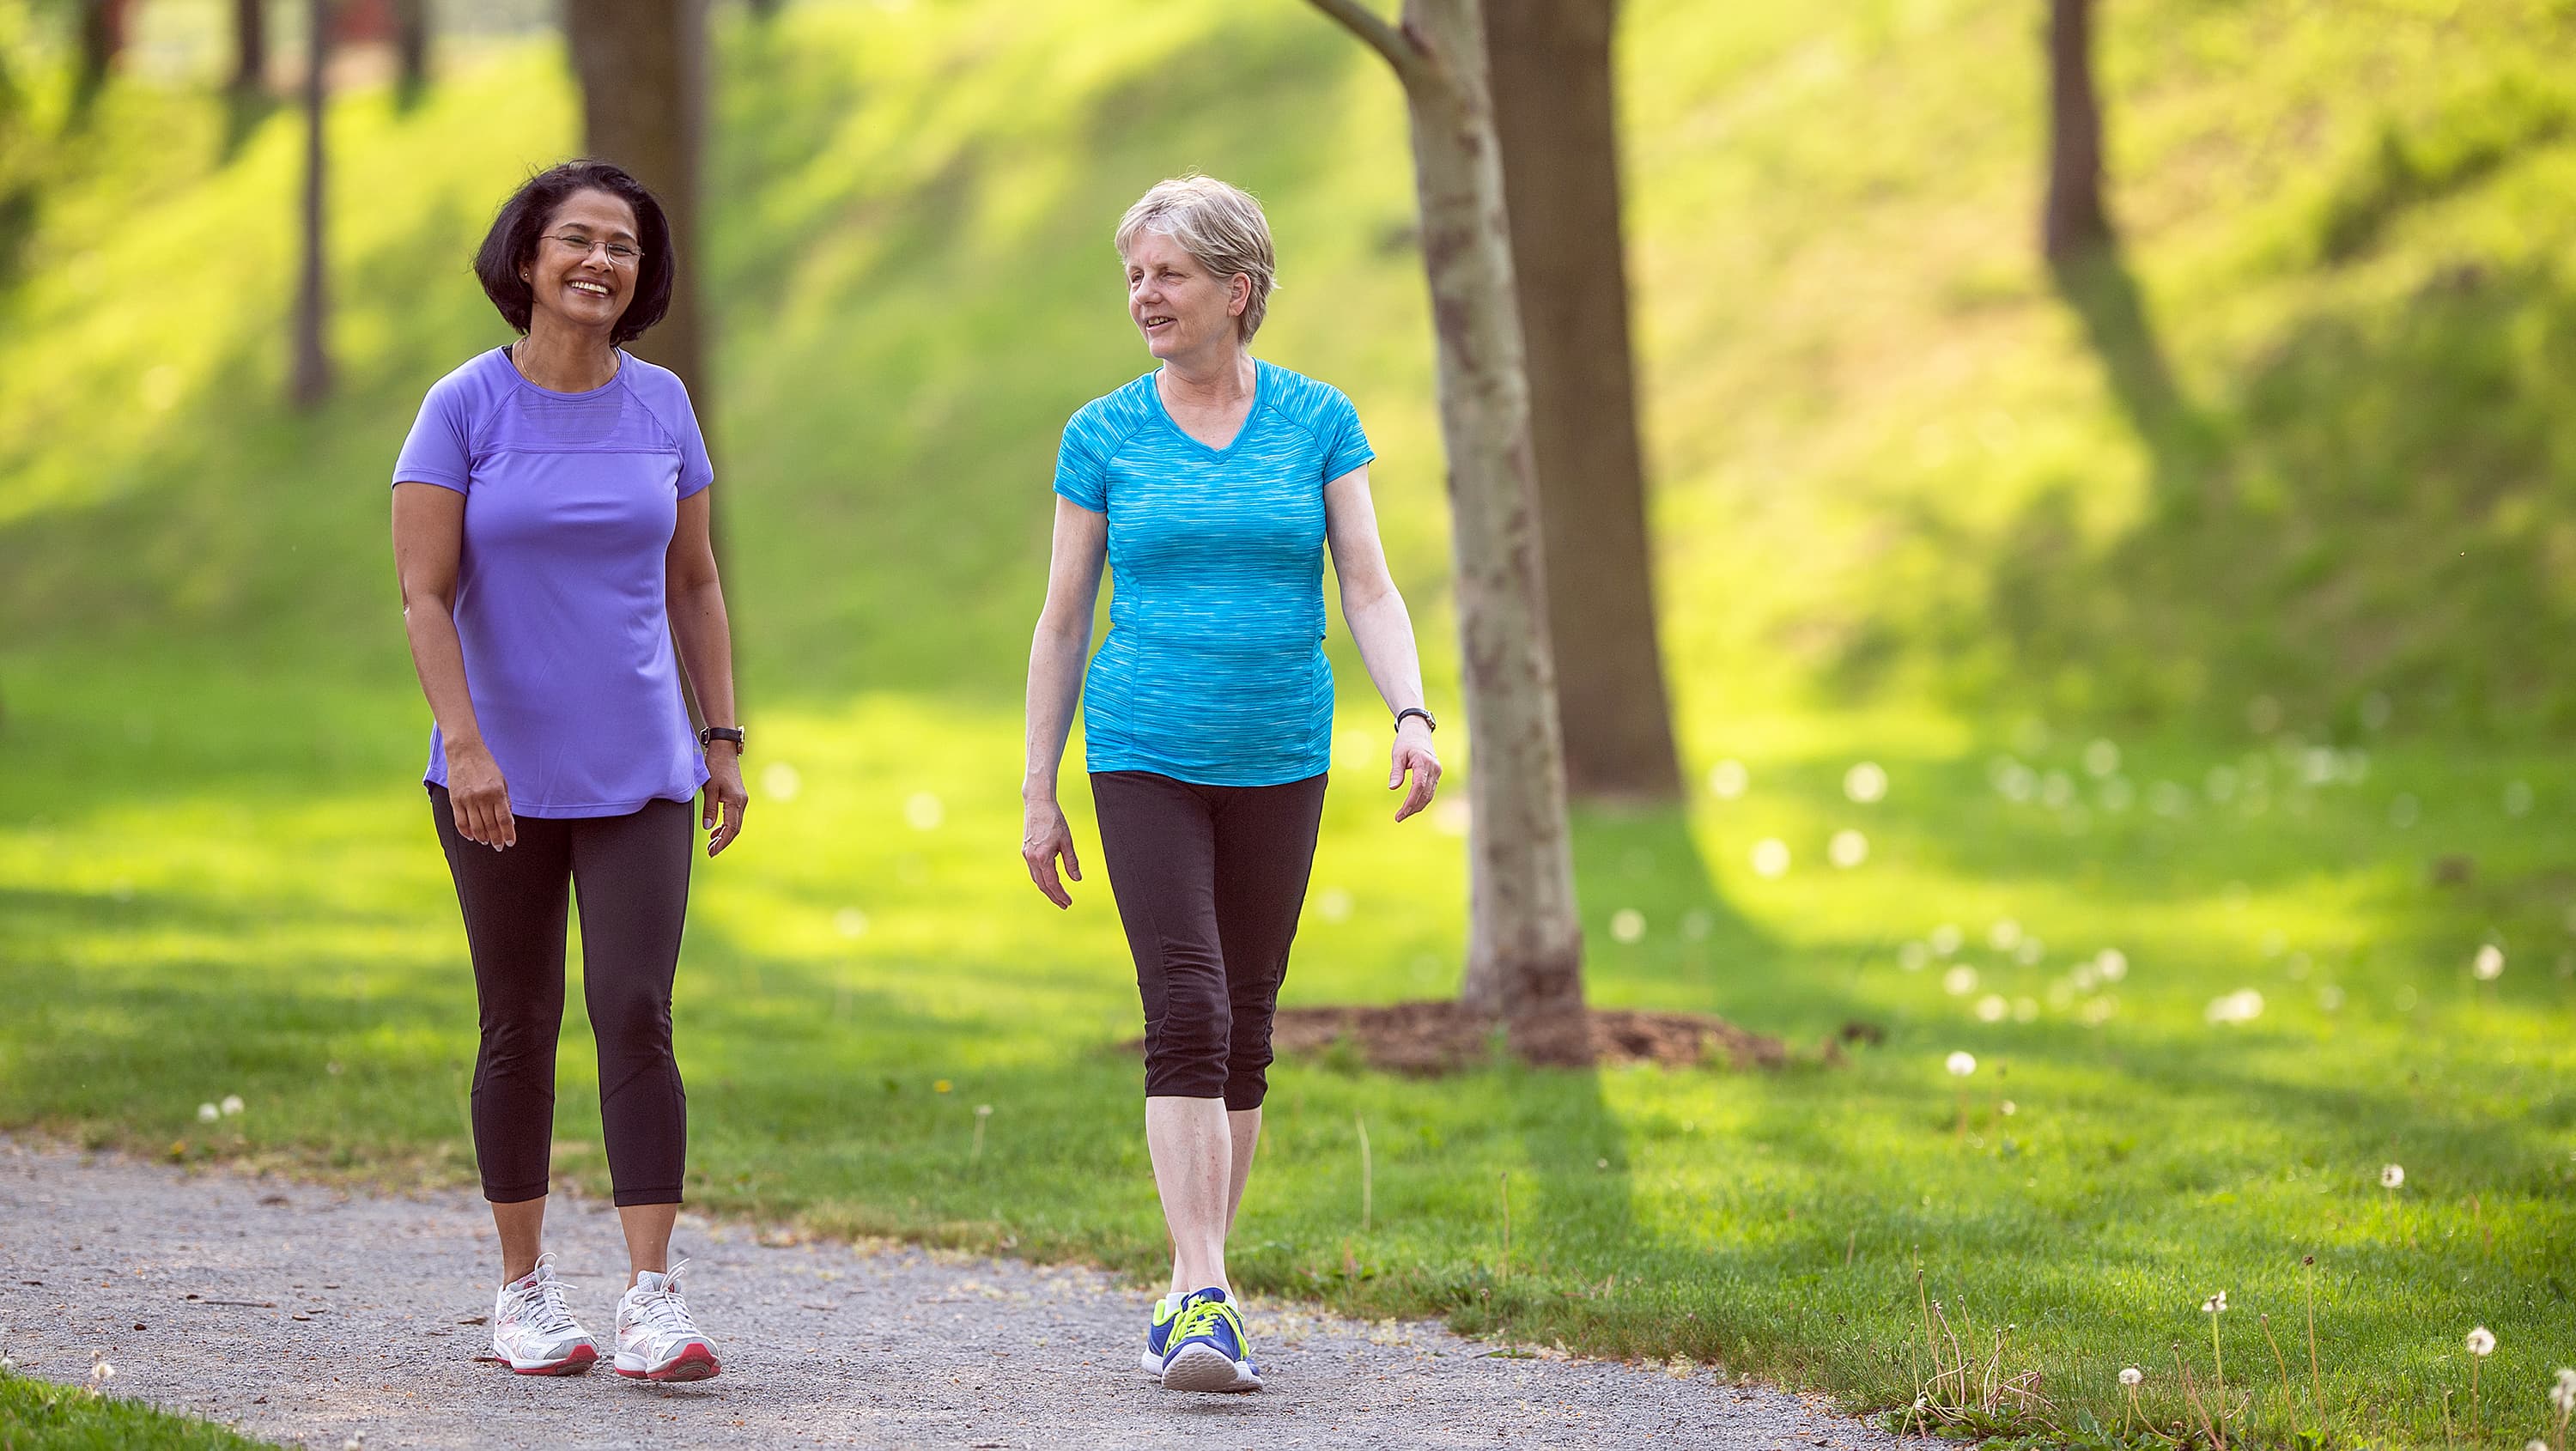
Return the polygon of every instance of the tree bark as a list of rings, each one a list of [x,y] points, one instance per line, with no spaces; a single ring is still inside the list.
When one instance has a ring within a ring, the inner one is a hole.
[[[1440,412],[1447,460],[1466,714],[1472,737],[1470,938],[1463,1002],[1504,1018],[1513,1052],[1533,1063],[1580,1064],[1591,1060],[1569,834],[1529,436],[1529,400],[1478,0],[1405,0],[1401,30],[1389,27],[1359,0],[1312,0],[1391,61],[1405,87],[1412,130],[1423,249],[1436,332]]]
[[[230,87],[240,95],[255,96],[265,88],[268,65],[268,38],[266,0],[233,0],[233,28],[235,43],[235,66]]]
[[[309,0],[307,60],[302,93],[307,125],[302,213],[303,256],[294,318],[293,361],[290,389],[291,401],[302,410],[319,405],[332,391],[333,371],[324,336],[327,312],[326,269],[325,162],[326,66],[329,50],[331,0]]]
[[[76,92],[83,97],[93,96],[104,84],[124,46],[130,0],[79,0],[80,69],[76,81]]]
[[[2051,144],[2042,237],[2045,260],[2060,265],[2113,242],[2113,233],[2101,200],[2102,124],[2092,65],[2092,0],[2052,0],[2048,42],[2051,86]]]
[[[1644,466],[1638,428],[1624,248],[1612,47],[1617,0],[1483,0],[1495,113],[1531,399],[1531,432],[1568,790],[1581,800],[1679,801],[1681,780],[1658,636]]]
[[[394,0],[394,41],[397,60],[397,92],[407,100],[417,99],[428,85],[432,27],[431,0]]]

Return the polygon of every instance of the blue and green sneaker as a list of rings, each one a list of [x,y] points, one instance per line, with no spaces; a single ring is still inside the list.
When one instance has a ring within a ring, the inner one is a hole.
[[[1171,1318],[1159,1375],[1165,1388],[1193,1391],[1234,1392],[1257,1390],[1261,1384],[1238,1310],[1222,1288],[1211,1287],[1188,1294]],[[1153,1342],[1153,1330],[1148,1331],[1149,1347]]]
[[[1141,1370],[1159,1380],[1185,1298],[1182,1292],[1174,1291],[1159,1299],[1153,1307],[1151,1320],[1145,1334],[1146,1349],[1140,1356]]]

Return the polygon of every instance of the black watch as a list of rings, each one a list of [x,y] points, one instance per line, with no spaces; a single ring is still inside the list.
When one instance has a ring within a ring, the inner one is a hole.
[[[702,728],[698,734],[698,738],[703,748],[719,740],[730,742],[734,745],[738,756],[745,752],[746,746],[745,732],[741,728],[710,725]]]
[[[1394,726],[1399,729],[1406,718],[1410,716],[1417,716],[1424,720],[1428,729],[1436,733],[1438,725],[1435,717],[1426,709],[1418,707],[1409,707],[1397,712],[1394,721]]]

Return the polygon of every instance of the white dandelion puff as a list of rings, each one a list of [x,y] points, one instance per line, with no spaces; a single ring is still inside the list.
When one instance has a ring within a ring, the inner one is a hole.
[[[1749,771],[1740,761],[1729,759],[1719,761],[1709,770],[1708,783],[1712,794],[1722,800],[1735,800],[1744,795],[1749,785]]]
[[[1957,952],[1963,943],[1963,933],[1956,925],[1946,923],[1934,928],[1927,938],[1928,945],[1935,955],[1946,958]],[[2576,921],[2576,907],[2570,907],[2571,921]],[[2571,925],[2571,931],[2576,931],[2576,925]]]
[[[197,1117],[201,1122],[210,1123],[217,1122],[221,1116],[221,1112],[217,1104],[210,1102],[202,1102],[197,1109]]]
[[[783,762],[772,762],[764,768],[760,777],[763,797],[782,803],[794,800],[801,791],[801,774],[793,765]]]
[[[1828,859],[1833,866],[1842,869],[1854,868],[1866,862],[1869,852],[1869,844],[1864,834],[1857,830],[1845,829],[1834,834],[1828,845]]]
[[[2504,969],[2505,961],[2502,949],[2494,944],[2490,943],[2481,946],[2476,952],[2472,965],[2473,974],[2478,981],[2493,981],[2499,978]]]
[[[1766,838],[1754,846],[1751,855],[1751,864],[1757,875],[1766,879],[1776,879],[1786,875],[1791,865],[1791,853],[1786,843],[1776,838]]]
[[[2402,1186],[2406,1177],[2404,1169],[2399,1164],[2391,1163],[2384,1166],[2380,1173],[2380,1184],[2383,1189],[2394,1190]]]
[[[2012,951],[2023,939],[2023,929],[2016,919],[2004,918],[1997,921],[1989,928],[1988,944],[1998,951]]]
[[[1976,1058],[1970,1053],[1963,1050],[1950,1053],[1945,1060],[1946,1071],[1953,1076],[1964,1078],[1973,1074],[1976,1069]]]
[[[1618,942],[1624,944],[1633,944],[1641,940],[1645,934],[1646,924],[1643,914],[1634,908],[1623,908],[1614,913],[1610,925],[1611,936]]]
[[[1873,804],[1884,799],[1888,788],[1888,776],[1885,770],[1874,762],[1862,761],[1852,766],[1846,773],[1843,784],[1847,799],[1860,804]]]
[[[1993,1023],[2001,1021],[2010,1014],[2010,1004],[2000,995],[1988,994],[1980,999],[1975,1006],[1975,1015],[1982,1022]]]
[[[1898,950],[1899,967],[1908,972],[1920,971],[1928,964],[1931,954],[1927,945],[1919,941],[1907,941]]]
[[[2124,953],[2115,948],[2104,948],[2096,955],[2093,965],[2104,981],[2117,982],[2123,979],[2128,969],[2128,961]]]
[[[1978,974],[1975,968],[1964,965],[1951,967],[1944,975],[1942,981],[1945,992],[1955,996],[1964,996],[1974,991],[1978,983]]]
[[[2483,1358],[2492,1354],[2496,1347],[2496,1338],[2489,1329],[2481,1325],[2472,1329],[2465,1338],[2465,1346],[2472,1355]]]
[[[2222,1290],[2207,1298],[2201,1306],[2202,1311],[2213,1315],[2223,1313],[2228,1309],[2226,1292]]]
[[[233,1116],[241,1114],[245,1107],[244,1100],[237,1094],[228,1095],[220,1102],[219,1111],[223,1116]]]
[[[2135,1387],[2142,1383],[2144,1378],[2141,1370],[2135,1366],[2129,1366],[2120,1371],[2118,1378],[2121,1385],[2128,1387]]]

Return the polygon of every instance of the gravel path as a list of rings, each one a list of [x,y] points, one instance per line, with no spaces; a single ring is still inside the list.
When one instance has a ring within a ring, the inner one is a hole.
[[[674,1252],[691,1256],[691,1304],[724,1358],[725,1374],[698,1385],[647,1388],[606,1373],[558,1379],[514,1376],[473,1358],[487,1349],[492,1249],[488,1213],[468,1192],[444,1191],[401,1200],[19,1145],[0,1137],[0,1333],[21,1374],[80,1381],[102,1349],[118,1370],[111,1390],[277,1441],[333,1449],[362,1434],[367,1451],[398,1447],[777,1446],[1114,1447],[1617,1446],[1648,1439],[1719,1448],[1883,1448],[1894,1439],[1790,1395],[1604,1362],[1499,1358],[1433,1324],[1366,1324],[1258,1301],[1250,1311],[1267,1387],[1244,1397],[1166,1393],[1135,1369],[1145,1295],[1096,1271],[824,1244],[767,1247],[746,1229],[683,1216]],[[611,1207],[558,1195],[549,1230],[585,1324],[605,1337],[625,1263]]]

